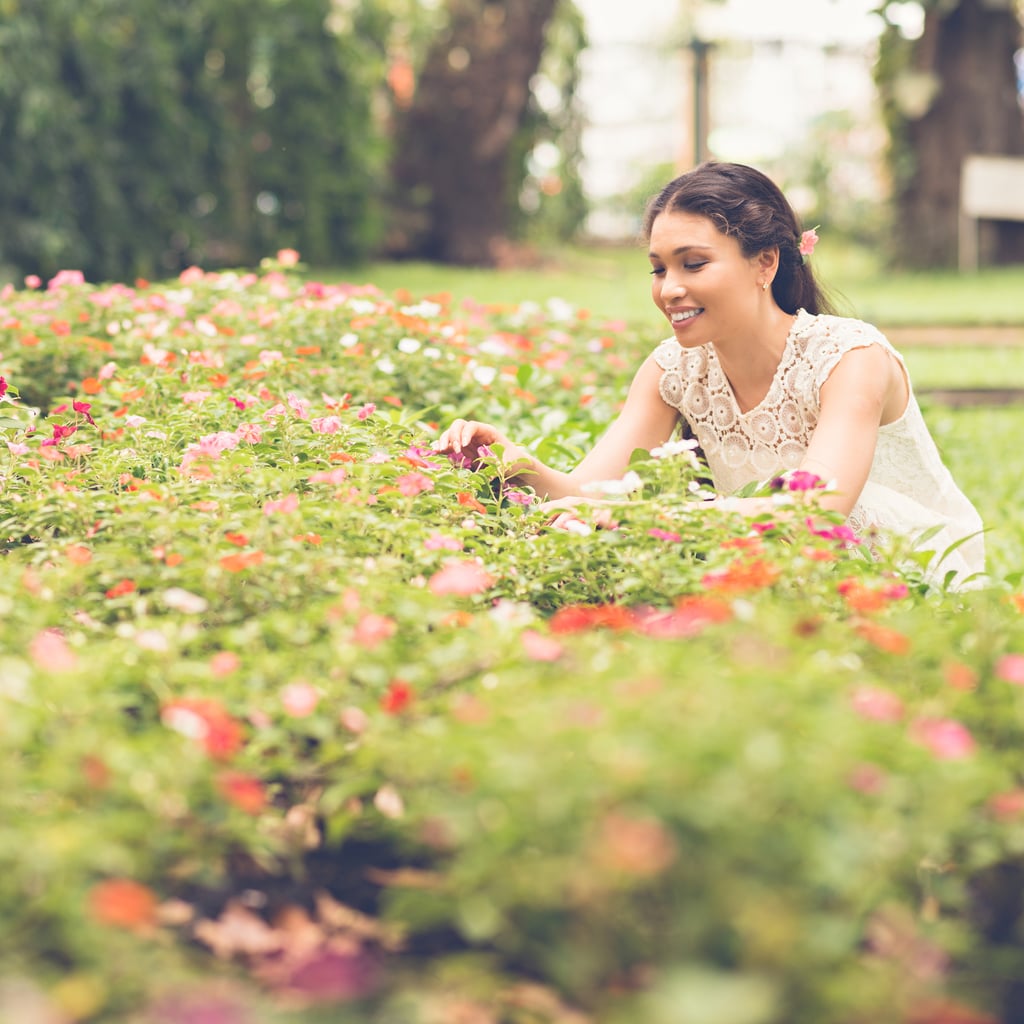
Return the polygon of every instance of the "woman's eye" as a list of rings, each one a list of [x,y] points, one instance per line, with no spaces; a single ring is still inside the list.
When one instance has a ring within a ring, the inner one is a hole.
[[[665,272],[665,267],[655,267],[650,270],[651,275],[656,276],[662,276]]]
[[[685,269],[689,271],[696,271],[701,269],[705,264],[706,266],[707,261],[699,261],[695,262],[690,262],[684,264]]]

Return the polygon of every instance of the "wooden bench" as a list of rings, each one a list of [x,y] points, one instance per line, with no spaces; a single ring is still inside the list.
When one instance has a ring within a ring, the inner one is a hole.
[[[997,220],[1024,220],[1024,158],[1002,156],[972,155],[963,160],[961,176],[958,252],[958,266],[961,271],[976,270],[979,262],[978,221],[982,219]]]

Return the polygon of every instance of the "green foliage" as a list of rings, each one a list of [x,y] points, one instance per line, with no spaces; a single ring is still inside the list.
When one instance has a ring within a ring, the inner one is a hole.
[[[272,260],[257,272],[187,273],[163,286],[102,288],[69,282],[43,293],[7,290],[0,301],[3,460],[0,464],[0,765],[0,1017],[101,1022],[237,1019],[249,1022],[624,1021],[762,1024],[956,1019],[971,1007],[998,1015],[1006,983],[1024,972],[1019,900],[1024,808],[1019,752],[1024,738],[1024,606],[1019,576],[996,571],[989,587],[957,593],[925,588],[904,543],[848,548],[810,492],[781,492],[773,517],[712,516],[694,495],[701,473],[683,449],[635,455],[627,487],[604,495],[615,527],[581,534],[550,529],[529,492],[500,487],[501,461],[464,469],[428,448],[441,423],[464,414],[515,425],[516,437],[566,467],[605,429],[650,338],[558,302],[491,307],[310,280]],[[1000,431],[950,415],[934,419],[940,441],[981,505],[1015,495],[1013,474],[993,459]],[[44,415],[31,417],[22,400],[48,356],[68,374]],[[993,543],[1018,559],[1021,524],[1005,510]],[[105,339],[94,364],[64,358],[85,338]]]
[[[317,260],[349,260],[365,254],[376,233],[373,207],[383,155],[380,134],[370,116],[370,96],[383,66],[370,17],[358,17],[342,35],[330,32],[328,0],[229,2],[217,0],[128,3],[123,0],[56,0],[43,4],[9,0],[0,29],[0,140],[5,156],[0,169],[0,265],[5,275],[35,273],[48,278],[60,268],[78,267],[95,279],[163,275],[194,262],[210,266],[251,262],[276,247],[297,246]]]

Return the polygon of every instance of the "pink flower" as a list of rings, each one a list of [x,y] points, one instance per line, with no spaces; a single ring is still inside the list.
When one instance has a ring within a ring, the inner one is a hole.
[[[397,624],[388,617],[373,613],[367,613],[361,617],[356,625],[354,633],[354,640],[361,646],[371,649],[393,636],[397,629]]]
[[[297,417],[301,419],[309,419],[309,408],[311,403],[307,399],[303,398],[292,392],[290,392],[286,395],[289,406]]]
[[[430,535],[424,542],[424,548],[427,550],[444,550],[459,551],[463,549],[462,543],[457,539],[445,536],[435,530]]]
[[[300,256],[299,252],[291,248],[284,248],[279,250],[276,255],[277,262],[284,266],[295,266],[299,261]]]
[[[505,491],[504,496],[509,502],[526,507],[532,505],[534,501],[534,497],[531,493],[518,489],[513,488]]]
[[[419,494],[433,489],[434,483],[429,477],[417,471],[412,471],[396,478],[396,485],[401,494],[407,497],[414,497]]]
[[[65,672],[74,669],[78,659],[61,633],[54,629],[46,629],[36,634],[30,644],[30,654],[33,660],[39,668],[52,672]]]
[[[337,486],[341,484],[346,480],[348,475],[347,470],[343,467],[338,467],[333,469],[320,471],[313,474],[308,478],[308,482],[313,483],[327,483]]]
[[[182,394],[182,402],[187,405],[192,404],[200,404],[209,398],[212,393],[205,391],[199,390],[186,392]]]
[[[812,254],[819,239],[816,229],[812,228],[803,232],[801,236],[799,247],[799,251],[802,256],[808,256]]]
[[[904,711],[903,703],[898,696],[887,690],[877,687],[865,685],[857,687],[852,696],[851,701],[855,711],[864,717],[872,720],[886,722],[894,722],[902,718]]]
[[[222,650],[215,653],[211,658],[209,664],[211,672],[215,677],[220,678],[226,677],[236,671],[241,666],[241,661],[238,655],[231,651],[226,651]]]
[[[362,406],[357,415],[359,420],[366,420],[376,411],[376,407],[374,403],[367,403]]]
[[[476,561],[451,561],[429,579],[428,586],[432,593],[439,595],[452,595],[467,596],[484,592],[494,584],[494,578]]]
[[[995,673],[997,677],[1012,684],[1024,686],[1024,654],[1011,653],[1001,656],[995,667]]]
[[[259,443],[262,439],[262,429],[258,424],[246,422],[240,425],[236,430],[234,435],[238,442],[244,442],[252,444]]]
[[[7,446],[11,454],[17,456],[26,454],[30,450],[28,446],[21,443],[11,442],[7,442]]]
[[[295,512],[299,506],[299,500],[297,495],[292,493],[278,500],[270,500],[265,503],[263,507],[263,514],[267,516],[279,513],[285,514]]]
[[[24,282],[26,288],[33,290],[38,289],[41,285],[41,280],[39,276],[34,274],[30,274],[25,277]]]
[[[944,760],[954,760],[966,758],[973,754],[976,744],[970,732],[960,723],[951,719],[922,717],[915,720],[910,726],[910,735],[913,740],[926,747],[936,758]]]
[[[321,434],[335,434],[342,426],[341,420],[338,416],[333,415],[324,417],[318,417],[311,420],[311,427],[314,433]]]
[[[561,643],[552,637],[544,635],[534,630],[525,630],[521,637],[524,650],[527,656],[533,660],[540,661],[556,661],[562,656],[564,648]]]
[[[319,693],[311,684],[304,682],[295,682],[285,686],[281,693],[281,700],[285,711],[289,716],[298,718],[307,717],[314,711],[319,701]]]
[[[84,274],[79,270],[60,270],[48,283],[48,290],[54,290],[67,285],[80,285],[84,283]]]

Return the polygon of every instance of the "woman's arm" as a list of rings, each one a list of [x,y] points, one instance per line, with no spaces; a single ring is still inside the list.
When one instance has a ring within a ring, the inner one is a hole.
[[[849,351],[841,358],[821,388],[819,420],[800,468],[834,483],[834,492],[822,498],[822,506],[848,516],[856,503],[870,474],[880,425],[901,416],[910,395],[903,368],[883,346],[874,344]]]
[[[661,399],[658,388],[662,370],[651,356],[643,363],[632,381],[622,410],[595,446],[573,470],[567,473],[548,467],[522,447],[513,443],[494,427],[475,421],[455,420],[434,445],[437,450],[464,454],[476,460],[480,445],[500,445],[503,450],[503,459],[512,482],[533,487],[542,498],[551,499],[584,495],[586,485],[593,482],[621,478],[627,470],[632,452],[639,448],[649,450],[668,440],[678,422],[678,413]]]

